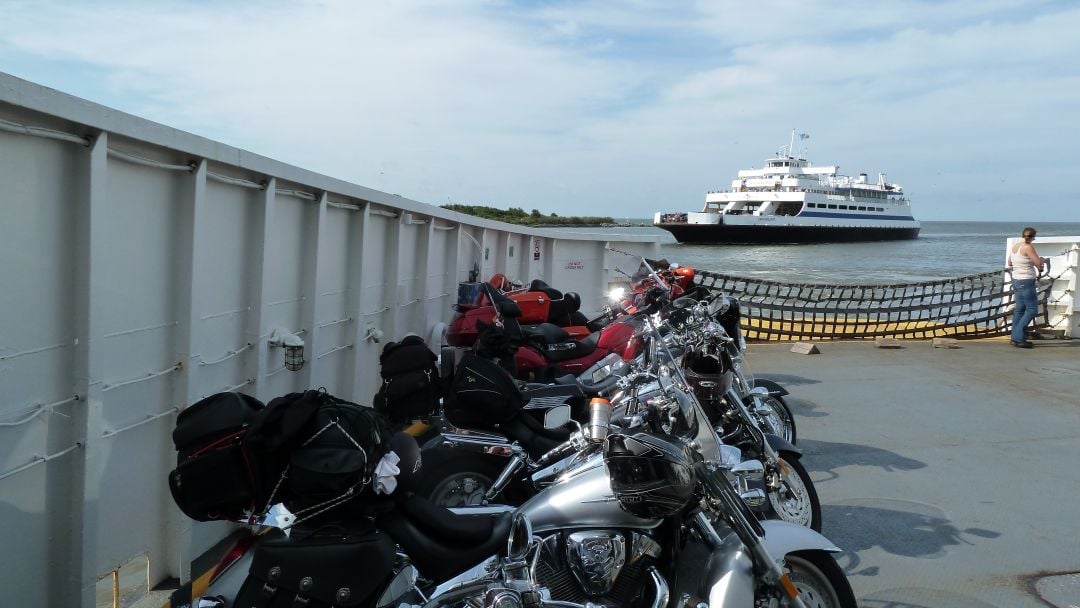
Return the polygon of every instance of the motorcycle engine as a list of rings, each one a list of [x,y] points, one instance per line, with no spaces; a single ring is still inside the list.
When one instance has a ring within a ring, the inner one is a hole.
[[[620,530],[586,530],[584,531],[555,533],[542,538],[533,575],[536,582],[549,588],[552,599],[582,604],[589,602],[612,606],[628,607],[637,605],[643,596],[651,598],[651,588],[642,582],[648,580],[644,569],[655,564],[661,553],[660,545],[646,535]]]

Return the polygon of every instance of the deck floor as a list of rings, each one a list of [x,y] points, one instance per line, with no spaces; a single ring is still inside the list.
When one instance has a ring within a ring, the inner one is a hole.
[[[777,380],[791,392],[788,401],[795,414],[803,460],[815,482],[822,503],[825,535],[846,551],[839,557],[863,608],[1012,608],[1080,605],[1080,501],[1080,341],[1038,341],[1034,350],[1017,349],[997,339],[962,342],[954,349],[933,348],[929,341],[906,341],[901,349],[879,349],[871,342],[818,343],[821,354],[801,355],[790,352],[791,343],[751,344],[747,361],[755,374]]]

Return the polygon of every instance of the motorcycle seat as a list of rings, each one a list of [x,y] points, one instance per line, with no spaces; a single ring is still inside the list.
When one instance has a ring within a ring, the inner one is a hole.
[[[559,343],[553,348],[551,343],[541,351],[546,360],[557,363],[579,358],[590,354],[595,351],[598,346],[600,336],[600,332],[594,332],[588,337],[580,341]],[[560,348],[567,344],[572,345],[565,348]]]
[[[569,438],[570,432],[566,429],[548,429],[527,413],[522,413],[499,425],[499,430],[509,438],[518,442],[533,459],[538,458],[565,441]]]
[[[555,300],[562,299],[563,295],[560,291],[550,287],[547,283],[539,279],[536,279],[531,282],[528,292],[544,292],[550,299]]]
[[[569,334],[562,327],[549,323],[542,323],[535,325],[521,326],[523,336],[530,342],[534,341],[541,345],[545,345],[569,341]]]
[[[489,514],[456,514],[417,495],[411,495],[395,503],[397,508],[381,514],[376,519],[377,525],[384,530],[401,546],[422,575],[429,580],[441,582],[481,562],[488,557],[504,551],[511,526],[512,514],[508,512]]]

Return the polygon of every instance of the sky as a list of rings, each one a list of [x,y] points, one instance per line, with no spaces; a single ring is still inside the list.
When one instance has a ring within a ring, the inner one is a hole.
[[[1080,127],[1080,3],[1022,0],[861,2],[853,0],[771,2],[627,0],[504,1],[432,0],[390,2],[327,0],[225,2],[204,0],[59,2],[0,0],[0,71],[161,123],[337,178],[438,206],[453,203],[537,209],[544,213],[649,217],[656,211],[699,210],[707,191],[727,188],[739,169],[759,167],[797,132],[811,136],[795,148],[817,164],[838,165],[844,174],[883,173],[904,187],[918,220],[1080,221],[1080,190],[1077,186]]]

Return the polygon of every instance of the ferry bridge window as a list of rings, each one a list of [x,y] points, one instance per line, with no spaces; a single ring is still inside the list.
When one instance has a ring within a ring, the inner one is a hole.
[[[837,205],[833,204],[829,204],[828,207],[830,209],[836,209],[837,207]]]
[[[846,205],[839,205],[839,209],[843,210],[847,210],[848,208],[848,206]]]
[[[867,209],[867,207],[863,206],[859,206],[857,210],[862,211],[866,211]]]

